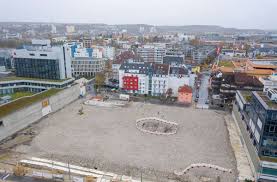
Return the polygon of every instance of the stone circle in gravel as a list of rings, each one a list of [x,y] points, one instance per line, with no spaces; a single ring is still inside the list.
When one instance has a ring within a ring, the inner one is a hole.
[[[146,118],[142,118],[136,121],[136,124],[139,130],[145,133],[155,134],[160,135],[169,135],[176,134],[178,128],[178,124],[173,122],[167,121],[159,118],[153,117],[150,117]]]

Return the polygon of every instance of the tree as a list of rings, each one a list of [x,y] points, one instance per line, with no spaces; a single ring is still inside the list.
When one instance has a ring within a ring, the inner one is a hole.
[[[170,97],[168,98],[172,97],[173,93],[173,92],[172,88],[169,88],[166,92],[166,96],[167,98]]]
[[[190,39],[190,44],[194,46],[197,46],[201,44],[200,40],[196,39],[192,39],[191,41]]]
[[[112,61],[110,60],[106,62],[105,66],[104,71],[107,77],[110,78],[112,74]]]
[[[104,85],[105,83],[105,74],[103,73],[97,73],[95,77],[95,84],[96,88],[98,88]]]

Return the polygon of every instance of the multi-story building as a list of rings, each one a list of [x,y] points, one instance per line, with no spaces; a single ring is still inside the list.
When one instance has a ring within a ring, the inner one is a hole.
[[[236,97],[236,101],[234,105],[233,111],[233,115],[238,125],[244,141],[243,143],[248,151],[252,169],[254,174],[257,181],[277,181],[277,121],[277,91],[270,89],[266,92],[249,92],[237,91]]]
[[[91,38],[83,37],[82,41],[84,48],[91,48],[92,46],[92,42],[93,42]]]
[[[184,60],[185,56],[181,54],[169,54],[167,53],[163,58],[163,64],[166,64],[174,66],[179,66],[183,64],[184,64]]]
[[[189,74],[189,72],[186,68],[182,67],[175,67],[171,66],[169,71],[168,88],[171,88],[173,93],[173,96],[177,96],[178,95],[178,91],[179,87],[186,85],[193,87],[194,83],[195,82],[190,80],[195,78],[193,76]]]
[[[170,66],[166,64],[154,64],[153,67],[152,84],[151,89],[152,87],[151,94],[154,96],[158,96],[162,95],[166,93],[168,89],[169,75],[169,70]]]
[[[216,47],[214,46],[200,46],[202,47],[197,47],[193,52],[192,57],[193,55],[193,60],[199,64],[204,62],[204,60],[210,56],[215,56],[216,52]]]
[[[15,50],[13,55],[16,72],[16,76],[20,77],[35,78],[55,80],[60,80],[65,79],[72,78],[71,61],[70,54],[70,50],[67,46],[53,47],[49,47],[47,44],[43,45],[33,44],[33,46]]]
[[[3,66],[7,69],[12,69],[13,67],[13,63],[12,54],[13,50],[7,50],[3,49],[5,50],[0,50],[0,66]]]
[[[109,59],[109,60],[113,60],[115,56],[115,48],[114,47],[106,46],[102,48],[103,50],[103,57]]]
[[[152,80],[148,77],[152,75],[152,65],[149,63],[123,63],[120,68],[119,73],[119,88],[120,88],[130,93],[147,94],[149,94],[149,90],[151,90],[149,82]]]
[[[271,75],[267,77],[260,77],[259,79],[260,81],[263,85],[264,86],[263,91],[265,92],[270,89],[277,89],[277,76],[276,74],[272,74],[274,75]]]
[[[51,24],[51,32],[52,34],[56,34],[57,33],[57,29],[55,25],[53,24]]]
[[[170,88],[172,91],[172,95],[177,97],[179,87],[186,85],[192,86],[190,80],[191,78],[187,69],[182,67],[170,67],[170,65],[165,64],[143,63],[123,63],[119,70],[119,87],[124,90],[128,91],[130,93],[147,94],[155,96],[160,96],[166,93]],[[137,78],[138,82],[135,82]]]
[[[163,57],[164,57],[166,53],[166,49],[161,47],[155,46],[148,46],[148,45],[141,48],[138,48],[137,51],[138,56],[140,56],[143,60],[144,62],[155,63],[162,63],[163,61]]]
[[[75,32],[75,26],[73,25],[67,25],[66,28],[66,32],[69,34],[71,34]]]
[[[2,77],[4,78],[0,78],[0,95],[4,95],[11,94],[16,92],[25,91],[37,93],[38,92],[44,91],[50,88],[59,88],[57,89],[65,88],[69,85],[71,85],[74,81],[74,79],[72,78],[64,80],[51,80],[39,79],[29,78],[11,77]]]
[[[98,58],[82,57],[76,57],[72,59],[72,64],[73,76],[77,78],[82,77],[90,78],[96,75],[96,73],[102,72],[104,69],[106,60],[102,58]]]

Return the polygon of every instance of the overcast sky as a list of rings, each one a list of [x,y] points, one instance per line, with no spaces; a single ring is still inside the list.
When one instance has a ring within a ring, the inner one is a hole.
[[[273,29],[277,29],[277,0],[0,0],[0,21],[54,22],[63,23],[95,23],[118,24],[139,24],[166,25],[220,25],[225,27],[248,28]]]

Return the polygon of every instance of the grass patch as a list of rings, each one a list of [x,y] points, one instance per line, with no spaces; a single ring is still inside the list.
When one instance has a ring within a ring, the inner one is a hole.
[[[0,118],[5,116],[20,109],[24,107],[26,107],[32,104],[43,100],[44,99],[54,95],[60,91],[62,90],[60,89],[50,89],[50,90],[43,92],[39,94],[35,95],[31,97],[18,99],[18,100],[10,102],[10,103],[0,106]]]
[[[264,157],[260,157],[260,160],[264,161],[277,163],[277,158],[269,157],[268,157],[262,156]]]
[[[15,100],[19,98],[33,95],[35,93],[29,92],[25,91],[27,92],[18,92],[10,94],[4,95],[0,95],[0,97],[7,96],[11,96],[12,100]]]
[[[234,68],[234,66],[232,62],[233,61],[220,61],[218,65],[220,67],[227,67]]]
[[[38,81],[53,82],[63,82],[68,80],[70,79],[58,80],[54,80],[44,79],[34,78],[30,78],[20,77],[12,76],[10,77],[4,77],[0,78],[0,82],[3,81],[10,81],[21,80],[25,80]]]

